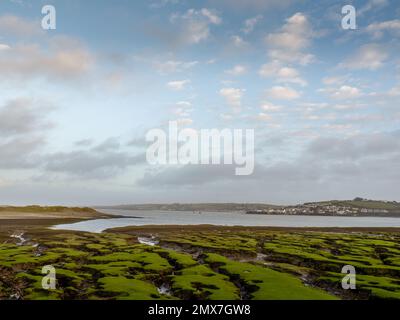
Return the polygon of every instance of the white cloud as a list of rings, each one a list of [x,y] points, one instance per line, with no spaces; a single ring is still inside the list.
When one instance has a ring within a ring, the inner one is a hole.
[[[239,76],[245,74],[247,72],[247,68],[245,66],[241,65],[237,65],[232,68],[232,69],[224,71],[228,74],[235,76]]]
[[[179,101],[177,104],[177,106],[184,108],[188,108],[192,107],[192,103],[191,103],[187,101]]]
[[[298,98],[302,95],[299,92],[289,87],[277,86],[275,86],[268,90],[267,89],[267,93],[268,97],[275,99],[286,100],[293,100]]]
[[[235,35],[231,37],[232,42],[235,47],[242,48],[247,46],[249,44],[244,40],[243,39],[243,38],[237,35]]]
[[[267,35],[266,41],[270,49],[268,53],[271,58],[279,60],[279,61],[294,62],[306,65],[310,63],[314,60],[314,56],[303,51],[310,45],[313,34],[311,27],[306,16],[301,13],[297,13],[286,20],[286,22],[279,32]]]
[[[299,76],[299,74],[297,70],[293,68],[286,67],[282,67],[278,72],[278,77],[277,81],[279,82],[286,83],[293,83],[298,84],[302,86],[306,86],[307,82]]]
[[[227,104],[236,109],[240,108],[241,106],[241,100],[245,91],[244,89],[230,88],[224,88],[219,91],[220,95],[224,97],[227,103]]]
[[[393,88],[389,90],[388,94],[391,96],[400,96],[400,86],[396,87],[393,87]]]
[[[336,99],[353,99],[361,96],[361,91],[357,88],[344,85],[346,86],[342,86],[337,90],[332,93],[332,97]]]
[[[271,62],[262,66],[259,71],[260,76],[268,78],[274,78],[277,82],[282,83],[294,83],[303,86],[307,85],[306,81],[300,77],[299,72],[294,68],[282,66],[278,59]]]
[[[181,40],[186,43],[191,44],[197,44],[208,39],[210,35],[210,25],[218,25],[222,23],[222,19],[217,15],[217,13],[205,8],[201,9],[202,10],[189,9],[186,13],[182,14],[173,14],[170,19],[172,23],[178,22],[181,29]]]
[[[277,73],[281,66],[281,63],[277,60],[273,60],[272,62],[262,65],[259,71],[259,75],[263,77],[274,77]]]
[[[179,72],[183,72],[184,71],[192,68],[198,64],[198,61],[184,61],[170,60],[166,60],[168,61],[160,62],[158,61],[153,64],[159,73],[164,74]]]
[[[175,106],[172,111],[172,113],[182,118],[189,118],[192,111],[193,111],[191,102],[185,101],[179,101]]]
[[[221,24],[222,20],[216,13],[208,9],[204,8],[202,10],[201,8],[201,13],[206,17],[207,17],[212,24],[217,24],[215,25]]]
[[[179,91],[185,89],[185,86],[191,82],[190,80],[178,80],[176,81],[171,81],[167,83],[168,88],[170,88],[172,90]]]
[[[251,33],[254,29],[255,27],[262,18],[263,20],[263,16],[262,15],[258,15],[254,17],[246,20],[245,19],[244,26],[242,29],[242,33],[243,31],[246,35],[247,34]]]
[[[233,116],[230,114],[220,114],[220,118],[225,121],[229,121],[233,119]]]
[[[265,113],[259,113],[257,117],[257,120],[264,121],[271,121],[272,119],[273,118],[269,115]]]
[[[350,69],[363,69],[374,70],[378,69],[383,66],[388,57],[388,53],[387,53],[385,48],[380,45],[376,44],[366,44],[361,47],[357,52],[344,62],[338,66]]]
[[[11,15],[4,15],[0,17],[0,34],[14,35],[19,36],[28,36],[37,35],[43,33],[43,29],[41,27],[40,21],[32,21],[26,20],[17,16]]]
[[[271,103],[267,102],[266,102],[262,104],[261,109],[268,112],[274,112],[279,111],[283,108],[281,106],[275,105]]]
[[[344,77],[338,76],[340,77],[326,77],[322,79],[323,83],[326,85],[336,85],[341,84],[345,81]]]
[[[94,56],[78,41],[70,38],[62,37],[58,37],[49,39],[49,48],[47,49],[35,44],[22,43],[3,51],[0,57],[0,76],[15,77],[19,77],[23,79],[28,79],[34,77],[52,79],[70,79],[78,77],[89,72],[95,61]]]
[[[180,118],[182,119],[178,119],[176,120],[178,125],[183,126],[187,126],[193,124],[193,119],[189,118]]]
[[[0,42],[0,51],[3,51],[11,49],[10,48],[10,46],[6,44],[1,44]]]

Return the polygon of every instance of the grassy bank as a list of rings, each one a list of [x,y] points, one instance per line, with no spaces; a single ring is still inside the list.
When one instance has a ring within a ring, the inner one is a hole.
[[[23,220],[42,219],[79,219],[84,220],[91,219],[106,218],[111,217],[110,215],[103,213],[91,208],[85,207],[74,207],[52,206],[26,206],[22,207],[8,206],[0,206],[0,220],[10,220],[19,219]]]

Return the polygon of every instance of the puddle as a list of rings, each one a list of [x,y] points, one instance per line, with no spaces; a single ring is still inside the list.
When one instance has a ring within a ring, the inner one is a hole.
[[[159,242],[153,235],[151,238],[147,237],[138,237],[137,239],[139,243],[151,246],[155,246],[159,244]]]
[[[20,241],[16,244],[19,246],[21,246],[25,244],[28,240],[25,238],[24,237],[24,233],[21,233],[17,234],[13,234],[9,237],[16,239],[17,239]]]
[[[164,284],[157,288],[157,289],[159,293],[159,294],[166,295],[170,296],[171,295],[171,291],[168,285],[166,284]]]

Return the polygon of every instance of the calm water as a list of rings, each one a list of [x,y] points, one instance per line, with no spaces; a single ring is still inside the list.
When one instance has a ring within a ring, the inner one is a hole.
[[[332,217],[310,216],[292,216],[278,215],[274,216],[262,215],[248,215],[244,213],[236,212],[223,213],[219,212],[210,212],[199,214],[191,212],[159,211],[112,210],[100,210],[107,213],[128,217],[127,218],[105,219],[93,220],[70,224],[58,225],[52,228],[57,229],[81,231],[94,232],[101,232],[110,228],[132,226],[155,225],[199,225],[203,224],[227,226],[265,226],[288,227],[400,227],[400,218],[370,217]]]

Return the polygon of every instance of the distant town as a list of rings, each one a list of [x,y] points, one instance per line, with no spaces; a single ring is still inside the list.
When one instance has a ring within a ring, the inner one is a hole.
[[[295,205],[274,205],[262,203],[182,203],[160,204],[136,204],[112,206],[97,206],[98,209],[115,209],[144,211],[148,210],[171,211],[181,211],[197,213],[208,212],[244,212],[248,214],[285,215],[308,215],[331,216],[375,216],[400,217],[400,202],[392,201],[379,201],[360,198],[359,197],[352,200],[336,200],[317,202],[313,202]]]
[[[303,215],[326,216],[385,216],[400,217],[400,203],[393,201],[376,201],[360,198],[356,198],[353,200],[320,202],[306,203],[300,205],[279,207],[263,209],[251,210],[246,211],[246,213],[251,214],[287,215]]]

